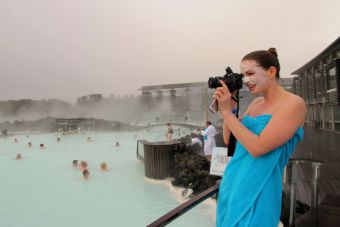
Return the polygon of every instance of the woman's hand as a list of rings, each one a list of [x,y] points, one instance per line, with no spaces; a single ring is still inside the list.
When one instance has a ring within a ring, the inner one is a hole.
[[[230,114],[235,107],[236,105],[236,103],[233,99],[232,101],[232,96],[228,88],[224,82],[223,80],[218,81],[221,83],[222,87],[218,87],[215,92],[213,98],[217,100],[218,102],[218,110],[223,117],[226,114]]]

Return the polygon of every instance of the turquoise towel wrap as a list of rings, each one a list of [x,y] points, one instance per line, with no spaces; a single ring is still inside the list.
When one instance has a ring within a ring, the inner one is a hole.
[[[236,149],[234,156],[228,165],[224,173],[220,187],[217,204],[216,227],[246,227],[250,226],[273,227],[278,227],[281,209],[282,185],[282,176],[283,170],[291,155],[297,142],[301,140],[303,136],[303,129],[299,128],[289,141],[272,151],[260,157],[254,158],[247,151],[239,142],[237,142]],[[255,117],[245,116],[242,121],[242,124],[255,134],[259,135],[271,119],[271,115],[266,114]]]

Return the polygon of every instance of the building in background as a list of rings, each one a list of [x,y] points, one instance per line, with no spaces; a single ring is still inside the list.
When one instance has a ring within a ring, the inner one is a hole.
[[[214,122],[221,120],[221,115],[212,113],[207,109],[212,101],[212,97],[215,90],[213,89],[209,89],[206,82],[196,82],[194,83],[188,83],[168,84],[162,85],[144,86],[139,89],[141,92],[141,101],[143,108],[143,121],[146,123],[164,123],[168,122],[185,123],[200,125],[205,123],[206,120]],[[256,96],[252,95],[246,87],[241,89],[239,94],[240,98],[240,109],[239,111],[240,115],[245,112],[247,108]],[[293,86],[293,78],[281,78],[279,82],[286,90],[291,91]]]
[[[194,83],[185,83],[171,84],[148,86],[144,86],[139,89],[141,92],[141,100],[143,108],[143,121],[150,123],[164,123],[168,122],[185,123],[199,125],[204,125],[205,121],[207,120],[215,122],[221,119],[220,115],[211,113],[208,108],[212,100],[214,89],[209,89],[206,82],[196,82]],[[249,104],[255,98],[249,93],[248,89],[242,89],[240,92],[240,113],[244,112]]]
[[[77,104],[79,105],[94,104],[99,103],[102,99],[103,98],[102,94],[93,94],[85,96],[84,96],[77,98]]]
[[[319,54],[304,65],[291,74],[296,76],[293,83],[293,92],[306,100],[307,110],[306,124],[316,128],[328,129],[334,131],[340,131],[340,52],[340,37],[339,37]]]

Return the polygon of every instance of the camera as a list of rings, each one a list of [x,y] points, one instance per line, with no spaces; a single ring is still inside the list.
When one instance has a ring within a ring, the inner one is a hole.
[[[231,93],[236,90],[238,90],[242,88],[242,81],[243,75],[241,74],[233,73],[230,67],[227,67],[226,70],[226,74],[221,77],[210,77],[208,81],[208,87],[211,89],[215,89],[222,86],[219,81],[220,80],[224,81],[228,88]]]

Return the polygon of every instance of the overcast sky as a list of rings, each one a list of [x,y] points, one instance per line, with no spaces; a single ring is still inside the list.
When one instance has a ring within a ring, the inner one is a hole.
[[[0,100],[28,98],[35,99],[43,99],[56,98],[74,102],[77,97],[93,93],[100,93],[106,96],[113,94],[138,94],[137,89],[146,85],[150,85],[207,81],[208,77],[222,75],[226,66],[231,66],[235,71],[239,71],[239,62],[244,55],[254,50],[265,49],[272,46],[277,48],[282,69],[282,77],[287,76],[322,51],[340,35],[340,0],[226,0],[222,1],[214,0],[95,0],[0,0]]]

